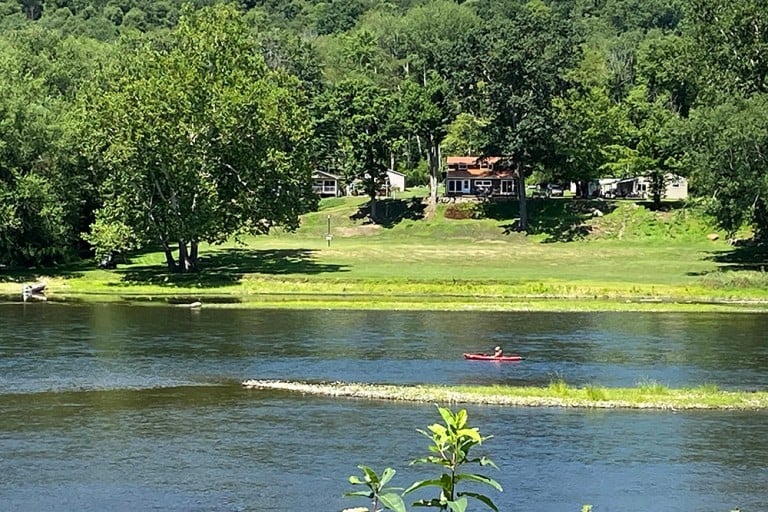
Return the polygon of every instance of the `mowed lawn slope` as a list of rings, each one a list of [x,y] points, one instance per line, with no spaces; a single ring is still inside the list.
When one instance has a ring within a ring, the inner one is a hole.
[[[225,296],[256,306],[488,309],[634,309],[705,308],[705,303],[746,303],[757,309],[768,296],[763,268],[765,256],[754,247],[733,247],[706,217],[693,208],[671,203],[658,212],[633,201],[603,202],[570,199],[532,200],[529,206],[531,213],[531,235],[515,232],[516,203],[477,205],[442,203],[432,212],[420,200],[407,197],[381,201],[376,208],[382,219],[379,225],[368,222],[365,198],[338,198],[322,200],[318,211],[304,216],[300,229],[294,233],[280,232],[218,247],[201,247],[201,272],[195,275],[176,275],[166,272],[162,252],[148,252],[129,256],[113,271],[98,270],[89,265],[5,275],[0,279],[0,293],[16,293],[20,280],[47,279],[50,293],[62,296],[127,297],[178,296],[208,298]]]

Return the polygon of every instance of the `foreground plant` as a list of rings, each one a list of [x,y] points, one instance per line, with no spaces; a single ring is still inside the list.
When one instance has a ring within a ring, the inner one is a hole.
[[[385,509],[397,512],[406,512],[405,505],[400,495],[393,491],[401,490],[401,488],[389,488],[385,487],[396,473],[394,469],[388,467],[383,472],[380,478],[374,470],[367,466],[363,465],[358,466],[363,475],[363,480],[353,475],[349,477],[349,482],[353,485],[365,485],[369,489],[366,491],[354,491],[346,492],[343,496],[350,497],[365,497],[371,500],[371,512],[377,512],[380,503]]]
[[[440,491],[438,498],[416,501],[415,506],[431,507],[454,512],[464,512],[467,508],[468,498],[475,498],[497,512],[499,511],[491,498],[483,494],[467,491],[459,491],[456,486],[461,482],[469,482],[487,485],[501,492],[503,490],[500,484],[487,476],[473,473],[462,473],[459,469],[469,464],[478,464],[482,466],[490,466],[498,469],[491,459],[486,457],[470,458],[470,450],[490,438],[481,436],[478,428],[468,426],[468,413],[462,409],[455,413],[448,409],[437,406],[445,425],[436,423],[428,427],[429,432],[418,430],[433,442],[428,448],[433,455],[413,461],[412,464],[430,464],[440,466],[444,471],[438,479],[425,480],[414,483],[403,494],[408,494],[418,489],[429,487],[437,487]]]
[[[412,461],[411,464],[431,464],[441,467],[443,472],[438,478],[414,482],[402,495],[404,496],[419,489],[434,487],[439,488],[439,497],[428,500],[420,500],[412,504],[416,507],[429,507],[438,508],[443,511],[463,512],[467,510],[468,498],[473,498],[483,503],[496,512],[499,510],[490,498],[482,494],[469,491],[460,491],[456,488],[460,482],[485,484],[501,492],[502,488],[494,479],[478,474],[461,472],[461,468],[466,465],[476,463],[482,466],[489,466],[499,469],[488,457],[470,458],[469,454],[471,449],[491,437],[482,437],[478,428],[468,426],[468,416],[465,409],[454,413],[449,409],[438,406],[438,410],[445,424],[436,423],[429,426],[427,431],[417,430],[432,441],[429,450],[433,455]],[[349,482],[354,485],[364,485],[368,487],[367,491],[348,492],[343,495],[350,497],[366,497],[372,501],[372,512],[378,512],[379,504],[386,510],[397,512],[406,512],[406,508],[401,496],[393,492],[396,488],[385,488],[396,471],[387,467],[380,477],[368,467],[360,465],[363,476],[362,480],[354,475],[349,477]],[[356,511],[361,509],[346,509]]]

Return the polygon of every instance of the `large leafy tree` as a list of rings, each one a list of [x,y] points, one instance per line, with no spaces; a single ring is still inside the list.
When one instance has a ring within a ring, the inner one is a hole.
[[[577,188],[581,196],[586,196],[588,192],[588,183],[601,177],[605,171],[605,166],[610,162],[612,150],[624,142],[629,125],[619,105],[612,101],[604,87],[591,86],[586,88],[573,88],[565,97],[556,99],[555,104],[560,129],[555,135],[558,151],[564,155],[563,164],[552,171],[552,176],[555,181],[561,182],[572,181],[578,184]]]
[[[90,149],[104,172],[103,201],[89,239],[102,252],[153,243],[163,246],[169,270],[195,271],[200,242],[218,243],[244,233],[263,234],[276,224],[296,228],[299,216],[313,203],[307,150],[310,130],[299,81],[283,72],[269,70],[240,14],[231,6],[217,6],[186,13],[169,36],[156,40],[134,40],[124,44],[122,59],[109,69],[101,85],[90,92],[88,114],[92,120],[88,140]],[[178,247],[178,265],[174,255],[174,245]]]
[[[392,148],[397,136],[393,121],[393,114],[397,109],[394,97],[386,90],[365,78],[345,80],[329,90],[323,99],[325,115],[320,122],[320,131],[332,147],[328,149],[328,155],[325,167],[342,173],[348,183],[359,182],[370,199],[370,216],[373,221],[377,221],[376,203],[377,195],[386,181],[386,171],[390,166],[392,158]]]
[[[768,77],[768,18],[765,3],[758,0],[735,0],[728,2],[713,0],[686,0],[686,35],[692,38],[694,64],[700,75],[699,85],[700,91],[696,107],[691,113],[687,154],[692,184],[700,194],[704,195],[721,225],[730,231],[738,229],[742,223],[752,224],[758,237],[765,238],[768,231],[768,207],[765,166]]]
[[[94,67],[99,61],[100,46],[88,40],[62,37],[55,32],[35,26],[7,34],[7,39],[0,39],[0,263],[30,265],[53,264],[72,257],[77,242],[80,224],[88,217],[91,194],[90,179],[84,172],[71,144],[73,129],[69,116],[75,92],[80,85],[90,77]]]
[[[369,37],[354,44],[352,40],[347,40],[347,46],[355,49],[352,53],[347,49],[347,54],[362,54],[368,57],[360,62],[373,63],[364,69],[356,62],[349,62],[345,69],[364,71],[369,79],[392,91],[400,99],[397,123],[403,128],[398,149],[406,167],[425,159],[430,181],[430,203],[436,203],[438,182],[441,168],[440,146],[454,113],[448,100],[444,68],[457,35],[479,30],[480,20],[471,7],[446,0],[432,0],[424,4],[419,4],[402,13],[395,12],[391,6],[382,5],[362,18],[357,31]]]
[[[525,204],[525,175],[536,167],[550,163],[555,152],[554,136],[556,129],[553,100],[567,89],[566,71],[575,64],[578,54],[577,36],[567,19],[541,4],[532,3],[520,6],[507,6],[508,12],[488,20],[486,30],[464,34],[454,49],[450,70],[450,79],[455,94],[463,106],[464,111],[490,119],[489,132],[491,141],[485,152],[502,155],[517,170],[520,199],[520,229],[527,230],[527,218]]]
[[[446,134],[441,145],[442,150],[448,155],[481,156],[481,152],[489,145],[488,136],[487,132],[489,121],[483,118],[478,118],[468,113],[459,113],[446,129]]]
[[[609,160],[604,166],[611,171],[611,176],[648,176],[650,183],[650,195],[655,205],[659,205],[670,175],[678,169],[678,160],[681,156],[676,134],[678,117],[674,111],[669,109],[669,103],[665,97],[650,99],[646,86],[638,86],[633,88],[626,100],[618,107],[625,114],[621,117],[629,123],[623,125],[624,141],[611,147]]]
[[[577,185],[577,193],[583,197],[589,193],[589,182],[601,177],[605,171],[605,166],[609,161],[614,148],[627,142],[627,133],[631,124],[618,103],[614,100],[609,84],[611,76],[608,66],[606,54],[602,49],[587,45],[581,63],[571,71],[569,78],[573,85],[564,96],[554,98],[553,103],[559,129],[555,135],[557,151],[564,156],[562,165],[552,169],[549,177],[556,182],[574,181]]]
[[[401,124],[408,134],[418,137],[422,141],[425,148],[426,157],[430,180],[430,203],[434,205],[437,201],[437,195],[438,181],[441,165],[440,145],[446,134],[449,111],[446,98],[446,85],[443,79],[435,72],[431,72],[423,85],[409,80],[403,82],[400,93],[400,106]]]
[[[765,240],[768,236],[768,176],[765,171],[765,156],[768,152],[768,95],[756,95],[748,99],[726,104],[710,109],[694,110],[691,121],[689,146],[697,149],[688,152],[690,170],[700,193],[705,196],[707,203],[723,228],[733,233],[744,224],[751,224],[758,238]]]
[[[697,51],[698,72],[702,75],[703,88],[708,92],[745,95],[768,92],[768,19],[766,5],[762,0],[733,0],[726,2],[719,0],[686,0],[687,30],[695,42],[694,47]]]

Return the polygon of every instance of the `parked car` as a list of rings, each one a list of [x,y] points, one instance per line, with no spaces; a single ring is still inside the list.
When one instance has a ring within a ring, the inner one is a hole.
[[[563,197],[564,193],[564,189],[560,186],[558,185],[549,185],[547,189],[547,196],[550,197]]]

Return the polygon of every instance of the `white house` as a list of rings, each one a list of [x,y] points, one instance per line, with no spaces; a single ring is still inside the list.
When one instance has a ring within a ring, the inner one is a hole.
[[[389,186],[389,192],[395,192],[399,191],[401,192],[406,190],[406,174],[393,170],[388,170],[387,175]]]
[[[317,170],[314,171],[312,176],[313,182],[313,191],[322,197],[335,197],[341,195],[339,184],[340,178],[336,175],[325,171]]]

